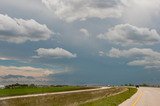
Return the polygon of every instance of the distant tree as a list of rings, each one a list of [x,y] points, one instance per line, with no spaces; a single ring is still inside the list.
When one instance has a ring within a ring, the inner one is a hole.
[[[133,84],[129,83],[129,86],[133,86]]]
[[[150,86],[144,83],[140,86],[146,87],[148,86]]]
[[[128,84],[125,84],[125,86],[128,86]]]
[[[28,86],[32,87],[36,87],[36,85],[35,84],[31,84]]]

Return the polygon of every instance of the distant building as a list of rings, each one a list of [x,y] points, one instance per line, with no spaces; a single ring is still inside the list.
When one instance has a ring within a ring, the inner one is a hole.
[[[0,89],[4,89],[6,87],[4,85],[0,85]]]

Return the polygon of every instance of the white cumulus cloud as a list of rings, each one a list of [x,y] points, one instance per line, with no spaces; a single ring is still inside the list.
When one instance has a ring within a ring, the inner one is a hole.
[[[0,57],[0,60],[14,60],[12,58],[4,57]]]
[[[43,24],[43,25],[39,23],[32,19],[28,20],[13,18],[12,18],[7,15],[0,14],[0,41],[5,41],[15,43],[23,43],[27,41],[33,41],[46,40],[50,38],[51,38],[51,34],[53,33],[47,26]]]
[[[102,19],[109,18],[119,18],[128,23],[134,24],[135,25],[140,24],[144,24],[148,23],[152,21],[153,22],[154,21],[154,17],[159,17],[160,15],[160,1],[158,0],[42,0],[42,2],[47,8],[51,10],[53,14],[57,16],[59,18],[68,22],[74,21],[77,20],[83,20],[94,17]]]
[[[154,51],[152,49],[146,48],[141,49],[139,48],[134,48],[127,50],[122,50],[114,48],[113,48],[107,53],[107,57],[108,56],[112,58],[121,58],[121,57],[126,58],[130,58],[134,59],[133,58],[135,59],[133,60],[129,62],[128,61],[128,65],[135,66],[142,66],[147,69],[160,70],[160,52]]]
[[[98,35],[98,38],[107,40],[113,43],[124,45],[151,45],[157,43],[159,43],[160,41],[160,36],[155,29],[144,28],[140,28],[129,24],[122,24],[118,25],[114,26],[116,27],[111,28],[104,34],[102,34]]]
[[[13,75],[29,76],[34,77],[40,77],[49,76],[47,75],[58,73],[54,70],[52,70],[40,68],[36,68],[28,66],[21,67],[13,66],[0,66],[0,76]]]
[[[36,84],[47,84],[49,80],[50,82],[51,80],[49,76],[50,75],[56,74],[63,73],[70,71],[70,70],[66,69],[68,68],[61,70],[52,69],[44,68],[40,68],[28,66],[20,66],[22,67],[14,66],[0,66],[0,82],[3,84],[11,84],[19,82],[18,83]]]
[[[82,32],[84,36],[89,37],[90,35],[87,29],[81,28],[80,30],[81,34]]]
[[[37,84],[46,84],[50,81],[54,81],[54,79],[50,79],[49,75],[51,75],[63,73],[70,71],[71,70],[67,70],[69,69],[67,68],[61,70],[44,68],[40,68],[28,66],[19,66],[21,67],[15,66],[0,66],[0,83],[3,84],[11,84],[15,83],[19,82],[18,83]]]
[[[156,22],[155,19],[156,16],[158,18],[160,15],[160,1],[158,0],[121,0],[121,1],[123,4],[123,10],[122,8],[123,14],[122,12],[123,16],[122,16],[124,21],[131,24],[138,25],[145,25],[150,24],[154,22]]]
[[[97,52],[99,53],[99,56],[105,56],[105,53],[102,51]]]
[[[58,48],[53,49],[55,48],[44,49],[46,48],[40,48],[36,50],[37,54],[38,55],[34,57],[42,58],[40,57],[49,58],[47,57],[52,58],[74,58],[78,56],[76,54],[72,54],[72,53],[62,48],[56,47]]]
[[[69,22],[77,20],[85,20],[85,19],[94,17],[102,19],[107,18],[111,18],[109,17],[116,18],[121,17],[121,4],[120,2],[122,1],[114,0],[42,0],[42,3],[44,3],[46,7],[50,9],[53,13],[54,14],[61,19],[66,21]]]

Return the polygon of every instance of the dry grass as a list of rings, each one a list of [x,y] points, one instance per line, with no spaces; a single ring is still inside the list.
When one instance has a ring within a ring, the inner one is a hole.
[[[120,93],[119,94],[108,97],[94,101],[82,104],[81,106],[117,106],[129,98],[138,91],[137,90],[136,88],[128,88],[128,90],[124,92]]]
[[[115,94],[122,91],[126,89],[126,88],[119,87],[115,87],[113,88],[100,90],[94,91],[89,91],[77,93],[60,94],[55,95],[51,95],[35,97],[19,98],[7,100],[0,101],[0,106],[76,106],[83,103],[87,101],[92,101],[94,100],[103,98],[110,95]]]
[[[0,89],[0,97],[12,96],[21,95],[33,94],[46,93],[56,92],[69,91],[77,90],[90,89],[95,88],[93,87],[85,87],[81,86],[83,87],[79,86],[62,86],[60,87],[21,87],[9,89]]]

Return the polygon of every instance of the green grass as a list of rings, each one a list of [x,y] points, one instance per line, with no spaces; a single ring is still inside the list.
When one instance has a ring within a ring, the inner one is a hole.
[[[91,102],[81,105],[82,106],[117,106],[123,102],[127,99],[128,99],[134,94],[138,91],[137,90],[136,88],[128,88],[128,90],[122,93],[112,96],[106,97],[102,99],[95,101]]]
[[[0,106],[75,106],[85,103],[89,101],[97,100],[109,95],[116,94],[119,92],[121,92],[125,90],[127,88],[121,87],[115,87],[107,89],[102,89],[94,91],[79,92],[73,93],[60,94],[52,95],[39,96],[35,97],[18,98],[11,99],[5,100],[0,101]],[[104,106],[106,105],[101,105]]]
[[[9,96],[23,95],[30,94],[47,93],[54,92],[68,91],[77,90],[85,89],[89,89],[89,87],[85,87],[73,86],[64,86],[62,87],[24,87],[9,89],[0,89],[0,97]]]

